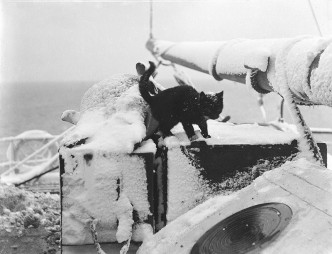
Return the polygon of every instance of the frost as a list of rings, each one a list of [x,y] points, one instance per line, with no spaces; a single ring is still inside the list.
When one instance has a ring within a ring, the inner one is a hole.
[[[318,68],[314,70],[313,71],[311,77],[311,90],[312,92],[311,97],[316,101],[321,104],[332,106],[331,92],[332,76],[331,67],[332,69],[332,42],[325,50],[322,54],[320,59]]]
[[[312,91],[309,83],[308,82],[310,67],[312,63],[316,56],[322,52],[326,47],[329,41],[323,40],[320,38],[307,38],[301,40],[294,44],[287,54],[284,65],[287,77],[287,83],[293,93],[294,94],[301,98],[301,97],[306,96],[304,99],[307,97],[311,97]]]
[[[238,80],[242,82],[247,70],[258,70],[262,72],[266,72],[268,81],[265,85],[271,86],[273,90],[279,93],[281,81],[285,81],[298,101],[304,101],[307,103],[332,106],[332,97],[331,88],[332,74],[331,70],[332,62],[332,42],[331,38],[325,38],[310,36],[300,36],[302,37],[277,39],[260,39],[256,40],[244,39],[235,39],[227,41],[213,42],[188,42],[174,43],[162,41],[149,41],[151,47],[156,46],[158,49],[156,53],[162,55],[168,59],[172,59],[174,63],[179,63],[184,66],[210,74],[218,80],[224,77],[231,80]],[[280,77],[280,69],[285,72],[284,77]]]
[[[298,98],[305,100],[307,99],[302,96],[309,96],[304,92],[309,90],[307,89],[308,85],[307,79],[310,63],[307,62],[308,58],[306,54],[303,60],[301,57],[308,47],[316,49],[314,52],[318,53],[328,43],[319,41],[318,46],[312,42],[313,39],[306,37],[300,37],[290,41],[278,52],[275,63],[275,79],[273,83],[273,88],[279,92],[284,98],[289,107],[291,115],[296,124],[300,137],[298,146],[302,156],[309,160],[320,161],[322,164],[322,159],[319,153],[319,149],[312,137],[311,131],[302,118],[298,107],[295,102],[294,98],[298,92]],[[300,84],[302,90],[296,89],[295,84]],[[290,68],[293,72],[288,72]]]

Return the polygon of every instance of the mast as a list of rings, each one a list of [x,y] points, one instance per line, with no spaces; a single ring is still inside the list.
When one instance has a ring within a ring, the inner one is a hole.
[[[332,106],[332,42],[331,38],[327,38],[306,36],[286,39],[270,39],[252,40],[242,39],[226,41],[212,42],[183,42],[177,43],[166,41],[156,40],[152,38],[148,40],[146,47],[153,55],[176,64],[211,75],[217,80],[225,79],[245,84],[250,83],[258,92],[267,93],[272,91],[280,93],[281,87],[288,86],[296,102],[300,104],[311,105],[323,105]]]

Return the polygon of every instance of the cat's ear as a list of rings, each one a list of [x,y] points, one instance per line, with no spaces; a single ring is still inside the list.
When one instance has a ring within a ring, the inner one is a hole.
[[[205,99],[206,98],[206,94],[202,91],[200,94],[200,99]]]
[[[221,93],[217,93],[217,95],[219,98],[223,98],[223,95],[224,91],[219,92]]]

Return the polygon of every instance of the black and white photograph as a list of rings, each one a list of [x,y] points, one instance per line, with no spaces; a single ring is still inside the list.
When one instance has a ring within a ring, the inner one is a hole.
[[[332,254],[332,0],[68,0],[2,0],[0,4],[0,254],[278,254]]]

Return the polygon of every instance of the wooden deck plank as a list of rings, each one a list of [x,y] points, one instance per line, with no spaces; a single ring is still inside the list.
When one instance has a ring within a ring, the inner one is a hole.
[[[190,253],[192,247],[201,236],[214,225],[240,210],[259,204],[273,202],[279,202],[287,204],[292,210],[293,214],[292,218],[289,224],[275,239],[264,244],[260,252],[264,254],[297,253],[306,254],[319,253],[332,253],[332,218],[331,213],[332,203],[331,186],[328,181],[332,178],[332,172],[321,167],[317,167],[313,164],[309,163],[305,165],[296,162],[271,171],[258,178],[249,186],[229,196],[220,196],[208,201],[204,208],[204,203],[170,223],[165,229],[155,235],[148,242],[143,244],[141,253],[148,254],[150,247],[145,250],[145,246],[154,246],[153,250],[159,253],[173,253],[184,254]]]

